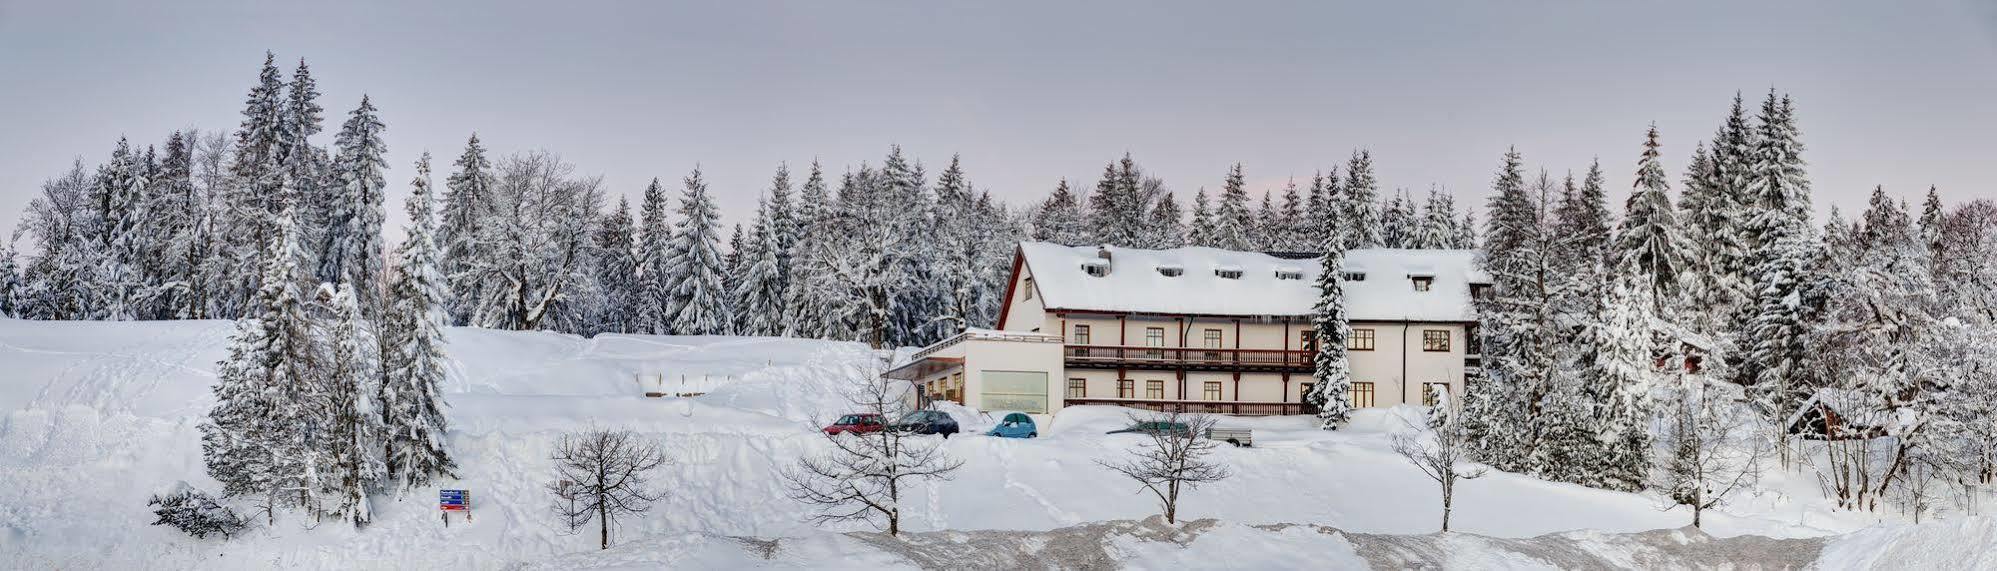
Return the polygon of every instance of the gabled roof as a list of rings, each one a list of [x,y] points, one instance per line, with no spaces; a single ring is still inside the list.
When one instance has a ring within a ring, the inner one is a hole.
[[[1021,256],[1048,310],[1090,311],[1231,316],[1309,316],[1318,294],[1314,286],[1320,263],[1314,258],[1279,257],[1267,254],[1198,247],[1152,250],[1113,247],[1076,247],[1029,241],[1020,245]],[[1470,300],[1469,284],[1489,281],[1476,266],[1474,250],[1359,249],[1347,253],[1343,267],[1346,273],[1365,273],[1365,279],[1343,281],[1350,321],[1398,321],[1465,322],[1475,320]],[[1107,252],[1110,272],[1099,277],[1086,272],[1083,266],[1101,264]],[[1433,277],[1430,291],[1415,291],[1411,276]],[[1300,279],[1278,279],[1277,272],[1300,273]],[[1166,276],[1159,268],[1180,268],[1179,276]],[[1239,278],[1219,275],[1239,271]]]

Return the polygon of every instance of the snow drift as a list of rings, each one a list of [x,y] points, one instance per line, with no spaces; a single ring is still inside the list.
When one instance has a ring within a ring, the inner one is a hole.
[[[435,509],[436,488],[377,499],[377,522],[364,530],[289,516],[233,540],[197,540],[151,523],[145,499],[182,481],[214,490],[202,464],[197,426],[213,401],[209,389],[233,328],[229,322],[0,322],[0,549],[0,568],[187,568],[495,566],[540,562],[559,567],[669,564],[676,567],[729,567],[747,552],[764,566],[821,566],[829,560],[905,567],[931,561],[866,538],[866,528],[812,526],[807,509],[786,498],[776,471],[822,445],[816,423],[843,411],[843,383],[881,370],[883,354],[851,343],[768,338],[569,335],[456,328],[448,331],[450,448],[461,467],[458,481],[438,486],[471,490],[474,520],[444,526]],[[1191,492],[1180,507],[1187,517],[1219,520],[1198,537],[1156,542],[1133,521],[1155,513],[1150,498],[1095,464],[1137,443],[1133,436],[1103,434],[1126,423],[1124,409],[1074,406],[1043,422],[1042,438],[1021,441],[960,435],[943,446],[967,463],[951,481],[914,488],[904,509],[907,529],[1035,533],[1097,525],[1138,527],[1102,534],[1111,565],[1203,567],[1230,561],[1292,567],[1274,551],[1326,553],[1355,538],[1433,532],[1439,510],[1436,487],[1388,449],[1388,435],[1406,428],[1414,409],[1361,411],[1351,428],[1334,433],[1318,431],[1307,418],[1229,418],[1222,424],[1255,429],[1257,447],[1217,452],[1237,476]],[[548,511],[549,452],[560,433],[591,426],[631,429],[660,442],[673,461],[654,478],[670,493],[646,518],[621,521],[613,542],[630,546],[596,554],[594,536],[569,534]],[[1460,487],[1454,527],[1468,533],[1414,541],[1503,543],[1580,529],[1571,541],[1683,526],[1688,514],[1662,510],[1658,499],[1495,473]],[[1820,537],[1861,528],[1866,519],[1771,491],[1709,516],[1707,530],[1717,536]],[[1827,555],[1915,542],[1948,543],[1890,528],[1832,541]],[[644,376],[703,375],[705,395],[689,398],[642,397]],[[1234,544],[1272,549],[1257,560],[1228,559],[1217,549]],[[1947,529],[1988,542],[1988,522]],[[954,410],[968,430],[979,423],[978,411]],[[1939,561],[1989,564],[1969,555]]]

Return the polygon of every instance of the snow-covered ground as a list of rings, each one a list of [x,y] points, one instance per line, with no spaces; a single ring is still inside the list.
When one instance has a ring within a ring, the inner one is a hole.
[[[1584,552],[1610,565],[1701,564],[1702,558],[1641,559],[1673,541],[1698,543],[1705,535],[1626,534],[1685,526],[1690,514],[1660,509],[1658,499],[1497,474],[1460,485],[1452,535],[1394,536],[1434,532],[1439,510],[1436,487],[1387,448],[1414,409],[1364,411],[1348,430],[1327,434],[1302,418],[1237,418],[1222,423],[1256,430],[1256,448],[1219,451],[1236,476],[1189,493],[1181,516],[1213,520],[1174,531],[1141,520],[1155,512],[1150,498],[1095,464],[1138,442],[1135,437],[1102,434],[1125,423],[1123,409],[1075,406],[1045,420],[1038,440],[953,437],[943,446],[966,463],[952,481],[914,489],[903,527],[923,534],[905,542],[808,523],[808,510],[786,498],[776,470],[823,445],[813,428],[841,410],[840,383],[879,370],[880,354],[850,343],[733,337],[578,336],[450,329],[450,446],[462,470],[452,487],[471,490],[474,520],[441,524],[432,488],[378,501],[378,520],[366,530],[289,518],[231,541],[193,539],[151,523],[146,498],[181,481],[214,490],[204,472],[196,427],[212,402],[209,387],[233,326],[219,321],[124,323],[0,321],[0,568],[498,567],[524,563],[552,567],[677,567],[684,568],[998,565],[1030,560],[1082,566],[1087,560],[951,559],[976,542],[1001,542],[1017,553],[1065,554],[1044,549],[1063,538],[1094,538],[1090,546],[1073,545],[1097,565],[1147,567],[1265,567],[1393,565],[1382,553],[1450,553],[1448,567],[1531,567],[1582,564],[1558,554]],[[1881,516],[1833,511],[1805,477],[1774,472],[1751,494],[1707,518],[1706,532],[1740,546],[1768,538],[1829,538],[1826,567],[1877,568],[1918,561],[1954,568],[1997,565],[1978,547],[1997,540],[1997,525],[1985,519],[1865,529]],[[655,480],[671,494],[645,518],[621,521],[613,550],[596,553],[593,534],[567,534],[548,511],[549,451],[559,433],[593,425],[634,430],[660,441],[673,460]],[[694,398],[645,398],[641,378],[682,375],[729,379]],[[1818,541],[1786,544],[1809,560]]]

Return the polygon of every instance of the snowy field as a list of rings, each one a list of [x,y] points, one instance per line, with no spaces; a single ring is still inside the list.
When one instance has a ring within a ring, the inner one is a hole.
[[[1759,565],[1783,568],[1824,555],[1823,568],[1994,568],[1997,522],[1976,519],[1911,526],[1829,508],[1806,476],[1771,473],[1754,492],[1708,517],[1705,533],[1684,529],[1689,513],[1663,510],[1659,499],[1499,474],[1461,484],[1452,535],[1434,535],[1439,510],[1436,487],[1387,448],[1414,409],[1363,411],[1349,430],[1327,434],[1298,417],[1227,419],[1222,425],[1255,429],[1257,447],[1217,452],[1236,477],[1189,493],[1180,512],[1193,522],[1177,529],[1143,519],[1155,512],[1149,497],[1096,464],[1137,443],[1136,437],[1103,435],[1125,423],[1123,409],[1076,406],[1044,420],[1039,440],[953,437],[944,448],[967,462],[951,482],[917,488],[904,509],[908,540],[885,539],[863,527],[827,528],[807,522],[810,511],[786,498],[775,471],[821,446],[817,421],[841,412],[839,382],[879,369],[880,354],[855,344],[767,338],[606,336],[590,339],[547,333],[450,329],[450,447],[461,467],[459,482],[444,486],[471,490],[474,521],[441,525],[432,488],[377,502],[378,521],[365,530],[286,517],[231,541],[197,540],[155,525],[145,499],[182,481],[211,490],[218,486],[204,474],[196,426],[213,401],[208,390],[233,325],[219,321],[131,323],[0,321],[0,568],[191,568],[636,567],[640,568],[1072,566],[1166,568],[1394,567],[1427,560],[1451,568]],[[621,521],[611,551],[597,552],[593,533],[568,534],[548,510],[549,451],[559,433],[591,426],[630,429],[659,440],[673,460],[655,480],[671,494],[645,518]],[[734,379],[694,398],[643,398],[640,377],[685,374]]]

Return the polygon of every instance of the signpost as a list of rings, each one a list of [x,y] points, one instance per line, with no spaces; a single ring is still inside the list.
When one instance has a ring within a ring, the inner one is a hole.
[[[467,490],[457,489],[445,489],[439,491],[439,506],[446,526],[448,526],[450,513],[455,511],[464,513],[467,521],[471,521],[470,510],[470,495]]]

